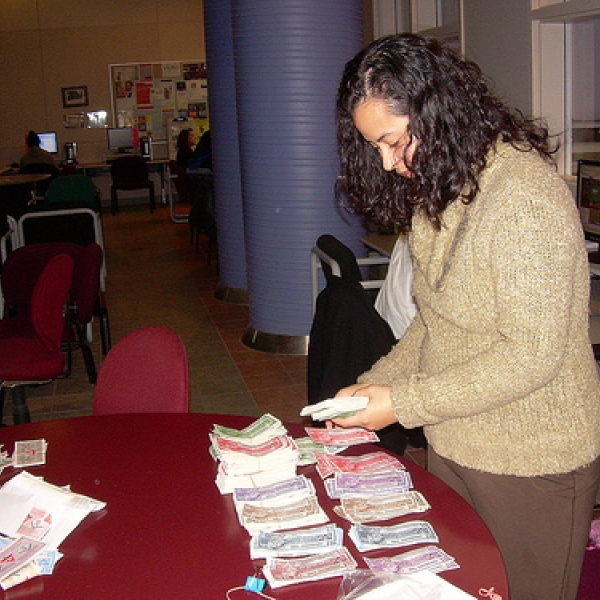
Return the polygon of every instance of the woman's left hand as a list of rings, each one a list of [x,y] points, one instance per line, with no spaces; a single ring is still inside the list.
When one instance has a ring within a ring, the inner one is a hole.
[[[346,428],[357,427],[375,431],[389,425],[397,422],[392,406],[389,386],[379,385],[357,384],[344,388],[337,393],[335,397],[344,396],[366,396],[370,399],[366,408],[349,417],[333,419],[331,423],[337,426]]]

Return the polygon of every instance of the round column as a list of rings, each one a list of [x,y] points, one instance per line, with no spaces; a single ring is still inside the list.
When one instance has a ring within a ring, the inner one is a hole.
[[[361,0],[232,0],[234,54],[244,214],[250,321],[243,343],[260,350],[291,353],[305,353],[312,317],[310,250],[321,233],[330,233],[358,251],[360,247],[361,223],[335,206],[333,187],[339,171],[335,127],[335,97],[344,64],[361,48]]]
[[[206,0],[204,7],[204,15],[209,97],[210,123],[215,195],[215,207],[218,232],[220,283],[214,295],[220,299],[234,303],[248,303],[242,196],[234,67],[231,5],[229,0]]]

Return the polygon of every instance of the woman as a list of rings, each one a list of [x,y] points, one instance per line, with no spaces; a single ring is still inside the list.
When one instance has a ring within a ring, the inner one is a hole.
[[[210,138],[210,132],[205,132],[198,143],[193,128],[184,129],[179,132],[176,144],[177,150],[176,161],[179,166],[184,169],[194,169],[205,168],[212,169]]]
[[[338,395],[368,395],[368,408],[351,417],[335,419],[333,425],[377,430],[396,421],[409,428],[423,426],[429,443],[429,469],[461,494],[477,510],[496,538],[507,568],[511,600],[575,598],[600,472],[600,382],[588,338],[589,271],[581,226],[573,198],[552,165],[548,131],[539,123],[528,120],[493,96],[477,65],[462,60],[439,42],[410,34],[379,39],[347,64],[337,97],[338,134],[342,171],[339,191],[352,208],[372,219],[408,232],[414,269],[413,291],[419,312],[396,347],[359,378],[359,383],[339,391]]]

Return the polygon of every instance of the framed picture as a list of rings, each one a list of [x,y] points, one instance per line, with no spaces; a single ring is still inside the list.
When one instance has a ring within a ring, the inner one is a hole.
[[[600,234],[600,161],[584,160],[578,160],[577,183],[577,204],[580,213],[582,224],[586,233]]]
[[[87,86],[76,86],[63,88],[62,89],[63,108],[88,106],[89,103],[88,98]]]

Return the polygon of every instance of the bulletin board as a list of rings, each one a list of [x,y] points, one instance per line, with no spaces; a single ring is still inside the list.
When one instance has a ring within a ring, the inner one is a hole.
[[[181,118],[196,119],[201,122],[206,120],[206,129],[208,129],[208,95],[206,63],[198,60],[115,64],[109,65],[109,76],[111,92],[112,127],[133,127],[138,129],[141,136],[150,136],[154,142],[168,140],[169,125],[174,119]]]

